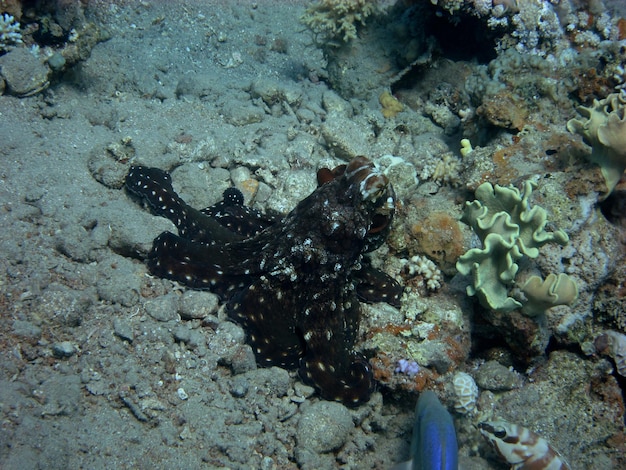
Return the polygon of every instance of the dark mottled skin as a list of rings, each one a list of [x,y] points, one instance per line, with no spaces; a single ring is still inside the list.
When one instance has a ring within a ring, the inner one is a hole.
[[[297,366],[304,381],[313,385],[324,398],[355,406],[368,400],[374,386],[371,368],[366,359],[353,350],[360,320],[359,298],[368,301],[384,301],[397,306],[402,289],[392,278],[370,267],[362,255],[380,246],[388,235],[394,211],[394,192],[387,179],[365,157],[357,157],[346,166],[320,170],[318,177],[319,187],[283,218],[266,216],[243,205],[243,197],[235,190],[227,190],[221,203],[200,212],[191,208],[173,191],[170,175],[159,169],[133,166],[127,176],[126,185],[131,192],[145,198],[156,214],[169,218],[177,227],[179,236],[166,231],[156,238],[148,258],[149,269],[155,275],[175,280],[192,288],[209,289],[223,297],[229,317],[243,326],[259,363],[263,365]]]

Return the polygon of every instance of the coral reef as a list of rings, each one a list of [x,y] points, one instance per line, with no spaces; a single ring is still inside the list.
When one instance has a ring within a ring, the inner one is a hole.
[[[613,359],[615,363],[617,373],[622,377],[626,377],[626,335],[617,331],[609,330],[599,335],[595,338],[594,345],[597,352],[603,354],[607,355]]]
[[[59,79],[64,71],[79,62],[87,59],[96,44],[109,38],[108,32],[85,19],[85,6],[80,2],[61,1],[57,2],[38,2],[22,14],[21,2],[3,1],[1,11],[6,12],[0,16],[0,53],[2,64],[0,75],[0,93],[6,92],[19,97],[26,97],[34,95],[46,89],[54,79]]]
[[[404,374],[410,377],[417,375],[420,369],[416,361],[404,359],[400,359],[397,366],[394,372]]]
[[[568,305],[574,302],[578,295],[576,284],[566,274],[550,275],[545,281],[535,275],[529,277],[521,289],[525,296],[517,299],[509,295],[519,269],[519,262],[523,257],[536,258],[539,254],[539,248],[548,243],[567,244],[569,239],[566,233],[560,230],[549,232],[545,230],[547,222],[547,212],[539,206],[530,207],[529,199],[536,184],[531,181],[526,181],[523,194],[517,188],[511,187],[493,186],[489,183],[484,183],[475,190],[476,201],[466,203],[462,221],[470,225],[482,242],[483,248],[472,248],[458,259],[457,268],[464,275],[473,274],[473,284],[467,288],[468,294],[477,296],[483,307],[501,312],[508,312],[521,308],[523,312],[530,316],[535,316],[556,305]]]
[[[376,2],[368,0],[320,0],[319,2],[309,7],[301,18],[301,21],[317,35],[321,36],[325,44],[332,46],[338,46],[343,42],[348,42],[356,38],[358,25],[365,25],[365,20],[376,11]]]
[[[409,218],[408,232],[411,236],[409,250],[430,258],[445,274],[451,274],[455,272],[454,267],[458,258],[463,252],[463,235],[457,220],[448,213],[431,207],[416,207],[415,221]],[[432,212],[427,210],[433,208]]]
[[[612,192],[626,170],[626,92],[622,90],[618,93],[610,94],[607,98],[600,100],[594,100],[591,107],[580,106],[577,110],[584,119],[572,119],[567,122],[567,129],[571,132],[581,135],[583,139],[592,149],[590,160],[599,165],[607,187],[605,198]]]

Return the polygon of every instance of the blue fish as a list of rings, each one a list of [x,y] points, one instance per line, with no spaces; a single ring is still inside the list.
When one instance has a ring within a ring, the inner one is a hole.
[[[453,420],[446,408],[442,405],[434,392],[428,390],[421,393],[416,406],[415,417],[411,447],[411,460],[394,466],[392,470],[458,470],[458,447]]]

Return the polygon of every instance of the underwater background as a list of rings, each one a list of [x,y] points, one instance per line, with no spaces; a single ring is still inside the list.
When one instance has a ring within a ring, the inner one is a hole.
[[[513,466],[513,446],[524,446],[528,454],[519,468],[538,468],[532,461],[546,455],[563,468],[626,468],[624,422],[626,364],[626,3],[619,0],[354,0],[276,1],[0,0],[0,295],[0,468],[78,468],[389,469],[421,452],[411,441],[415,421],[444,426],[452,416],[460,469],[505,469]],[[426,389],[444,406],[421,417],[415,403]],[[228,234],[213,224],[223,218]]]

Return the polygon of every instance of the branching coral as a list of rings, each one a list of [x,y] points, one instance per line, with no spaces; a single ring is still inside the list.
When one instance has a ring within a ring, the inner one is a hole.
[[[611,193],[621,178],[626,168],[626,91],[621,89],[620,93],[614,93],[602,100],[594,100],[591,107],[580,106],[577,111],[584,119],[573,119],[567,122],[567,128],[570,132],[580,134],[585,142],[593,148],[589,159],[600,166],[608,190],[604,197],[605,198]]]
[[[425,285],[429,290],[434,291],[439,289],[443,280],[443,277],[441,272],[435,264],[431,260],[424,256],[416,255],[406,262],[405,268],[409,276],[419,275],[423,276]]]
[[[365,20],[376,11],[376,1],[372,0],[320,0],[319,2],[309,7],[301,18],[301,21],[317,35],[321,35],[326,43],[331,46],[337,46],[356,38],[357,30],[357,24],[365,25]]]
[[[547,222],[547,212],[539,206],[530,207],[529,200],[536,183],[526,181],[523,195],[517,188],[511,187],[492,186],[489,182],[478,187],[475,193],[477,200],[467,203],[462,220],[471,226],[482,242],[483,247],[471,249],[459,258],[457,265],[458,271],[465,275],[472,274],[474,283],[467,288],[468,295],[476,295],[483,306],[496,311],[506,312],[521,308],[522,312],[530,316],[539,315],[555,305],[568,305],[574,302],[578,295],[577,287],[573,280],[565,274],[551,274],[544,280],[537,276],[531,276],[521,288],[525,298],[516,299],[509,295],[510,288],[514,286],[519,267],[517,263],[522,257],[535,258],[539,256],[539,248],[548,243],[567,244],[569,240],[567,234],[560,230],[549,232],[545,230]]]
[[[22,36],[20,30],[20,26],[13,16],[5,13],[6,14],[0,15],[0,51],[9,51],[14,45],[22,43]]]

